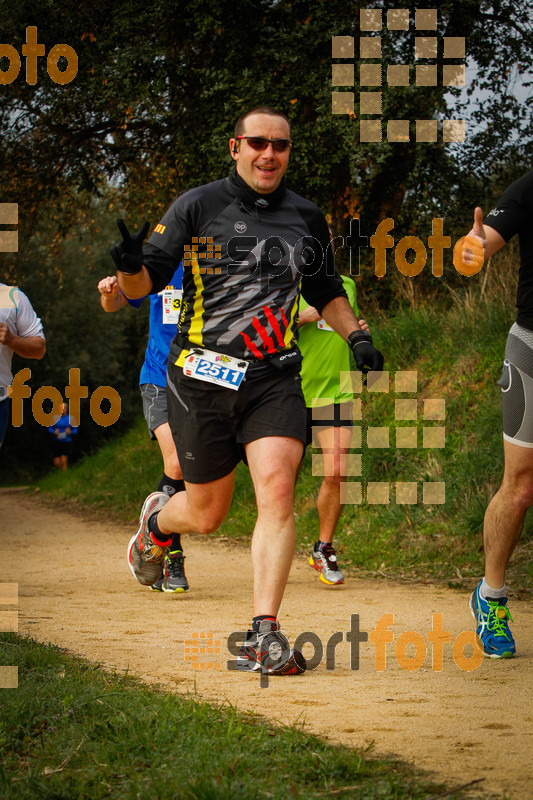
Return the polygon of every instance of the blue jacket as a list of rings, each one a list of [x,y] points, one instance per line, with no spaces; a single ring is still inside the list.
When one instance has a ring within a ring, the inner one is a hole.
[[[54,435],[57,441],[67,442],[67,443],[72,441],[72,436],[78,433],[78,427],[71,425],[69,415],[67,414],[62,416],[56,423],[48,427],[48,431],[53,435]],[[66,429],[71,428],[70,434]],[[58,431],[56,434],[56,428]]]

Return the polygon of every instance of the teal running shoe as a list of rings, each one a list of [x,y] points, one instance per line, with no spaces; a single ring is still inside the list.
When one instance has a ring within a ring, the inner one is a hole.
[[[482,598],[480,594],[481,581],[470,597],[470,607],[477,626],[476,632],[482,643],[485,656],[492,658],[512,658],[515,654],[515,643],[509,627],[508,622],[513,620],[507,605],[507,598],[489,599]]]

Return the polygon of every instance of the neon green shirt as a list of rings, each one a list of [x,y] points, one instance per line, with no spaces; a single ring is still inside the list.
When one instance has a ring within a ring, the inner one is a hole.
[[[299,346],[303,356],[301,371],[303,393],[308,408],[327,405],[353,399],[353,395],[340,390],[340,371],[356,370],[350,346],[322,320],[321,321],[303,325],[299,332]],[[359,318],[359,313],[356,301],[356,286],[351,278],[342,275],[342,282],[350,303]],[[309,307],[304,299],[300,297],[299,311]]]

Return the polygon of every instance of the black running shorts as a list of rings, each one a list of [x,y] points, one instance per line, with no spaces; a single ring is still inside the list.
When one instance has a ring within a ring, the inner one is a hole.
[[[245,453],[243,445],[264,437],[279,436],[297,438],[304,444],[306,436],[306,413],[299,371],[293,369],[279,370],[271,367],[248,370],[246,378],[237,391],[185,376],[181,367],[169,362],[167,370],[167,396],[169,420],[185,482],[204,483],[219,479],[232,472]]]
[[[353,427],[353,401],[346,401],[325,406],[306,409],[307,420],[306,439],[306,445],[314,444],[314,446],[319,446],[318,439],[315,431],[329,428],[348,427]]]
[[[73,446],[72,441],[68,442],[67,441],[54,439],[53,442],[53,456],[58,457],[64,455],[68,456],[72,454]]]

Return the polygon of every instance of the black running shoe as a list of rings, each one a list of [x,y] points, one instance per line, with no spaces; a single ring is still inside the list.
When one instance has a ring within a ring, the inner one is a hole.
[[[155,592],[161,592],[163,591],[162,587],[164,579],[163,575],[161,575],[161,576],[155,583],[150,586],[150,589]]]
[[[263,620],[260,624],[258,633],[249,632],[249,636],[242,646],[236,668],[243,671],[260,671],[265,674],[272,675],[294,675],[302,673],[306,670],[306,662],[302,653],[290,648],[288,640],[280,630],[278,621]]]
[[[162,583],[162,591],[165,592],[183,593],[189,591],[189,585],[184,572],[184,563],[185,557],[182,550],[170,550],[167,555],[165,561],[166,574]]]

